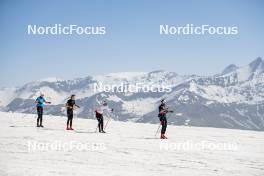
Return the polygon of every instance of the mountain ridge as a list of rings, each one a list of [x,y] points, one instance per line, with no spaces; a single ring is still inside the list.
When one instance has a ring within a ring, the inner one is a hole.
[[[64,80],[55,78],[51,78],[28,83],[19,88],[8,91],[8,89],[0,89],[1,109],[5,111],[12,111],[29,113],[34,105],[34,99],[42,92],[46,95],[46,99],[52,101],[52,105],[47,107],[45,113],[55,115],[65,115],[64,104],[67,98],[71,94],[77,94],[78,102],[83,108],[76,114],[80,117],[92,117],[94,108],[98,106],[98,102],[105,100],[109,101],[109,105],[115,108],[117,118],[122,121],[129,121],[147,123],[158,123],[157,107],[161,99],[165,98],[172,107],[177,113],[170,115],[176,118],[171,118],[169,124],[181,125],[204,126],[226,128],[234,128],[256,130],[264,130],[264,61],[259,57],[246,66],[238,67],[234,65],[229,66],[224,69],[221,74],[209,76],[187,75],[179,75],[174,72],[169,72],[162,70],[158,70],[150,72],[132,72],[116,73],[78,78],[71,80]],[[157,93],[151,92],[94,92],[94,84],[102,83],[103,85],[112,84],[120,85],[122,83],[133,85],[140,82],[144,85],[171,85],[172,92],[161,92]]]

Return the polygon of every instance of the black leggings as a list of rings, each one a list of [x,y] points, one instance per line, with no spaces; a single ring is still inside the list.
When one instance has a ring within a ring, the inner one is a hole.
[[[103,120],[103,115],[96,112],[96,117],[98,121],[98,124],[99,132],[102,132],[103,130],[104,123]]]
[[[67,123],[67,127],[70,125],[71,128],[72,126],[73,112],[72,110],[68,110],[67,113],[67,118],[68,116]]]
[[[166,116],[162,116],[161,118],[160,116],[160,121],[162,126],[161,133],[161,134],[165,134],[167,126],[167,121]]]
[[[38,116],[37,121],[37,125],[42,125],[43,109],[43,107],[37,107],[37,112]]]

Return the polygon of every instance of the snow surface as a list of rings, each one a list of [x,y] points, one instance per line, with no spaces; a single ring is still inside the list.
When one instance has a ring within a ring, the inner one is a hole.
[[[208,176],[230,176],[247,176],[251,175],[260,176],[264,175],[264,132],[192,127],[168,126],[168,140],[161,144],[161,140],[154,136],[158,126],[157,124],[139,124],[128,122],[122,122],[110,121],[106,130],[107,134],[94,133],[96,124],[96,120],[78,119],[74,119],[74,123],[75,131],[65,131],[65,125],[66,117],[44,116],[44,122],[45,128],[36,128],[35,125],[36,120],[34,115],[28,115],[16,113],[8,113],[0,112],[1,127],[0,130],[0,175],[21,176],[47,176],[51,175],[66,176],[70,175],[83,176],[81,175],[128,176],[142,175],[151,176],[167,175]],[[29,143],[34,142],[42,144],[55,144],[56,140],[65,143],[74,141],[84,144],[104,144],[100,150],[82,150],[75,148],[71,150],[67,149],[59,150],[29,150]],[[224,150],[208,148],[184,150],[182,149],[177,149],[166,150],[160,146],[164,144],[179,144],[188,142],[193,143],[200,143],[205,141],[212,144],[223,143],[235,144],[236,147],[229,150]]]

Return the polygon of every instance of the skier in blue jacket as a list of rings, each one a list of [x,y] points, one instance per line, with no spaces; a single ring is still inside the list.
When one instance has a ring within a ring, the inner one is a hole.
[[[41,95],[37,98],[35,102],[36,104],[37,112],[38,116],[37,121],[37,127],[43,127],[42,122],[43,110],[43,106],[44,108],[45,103],[48,104],[52,103],[47,101],[44,99],[44,95],[42,92]]]

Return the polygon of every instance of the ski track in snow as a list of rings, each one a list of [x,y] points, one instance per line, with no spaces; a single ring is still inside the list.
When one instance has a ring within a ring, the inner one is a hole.
[[[44,116],[43,123],[46,128],[35,128],[36,119],[34,115],[29,114],[25,118],[21,118],[24,114],[14,113],[8,113],[0,112],[1,127],[0,132],[0,175],[21,176],[25,175],[30,176],[42,176],[56,175],[61,176],[74,175],[78,176],[85,175],[121,175],[131,176],[140,175],[152,176],[159,175],[187,175],[194,176],[198,175],[227,176],[246,176],[253,175],[260,176],[264,175],[264,132],[209,128],[168,126],[167,132],[169,138],[166,142],[173,143],[179,143],[188,141],[197,142],[205,141],[214,143],[227,142],[237,144],[237,150],[226,151],[205,149],[201,150],[160,150],[160,139],[154,136],[157,129],[158,125],[148,124],[140,124],[129,122],[118,122],[110,120],[106,134],[94,133],[97,121],[93,120],[81,119],[75,118],[73,122],[76,131],[65,131],[66,117],[50,116]],[[83,143],[103,143],[106,150],[90,151],[68,150],[28,151],[28,141],[52,143],[55,141],[77,141]]]

